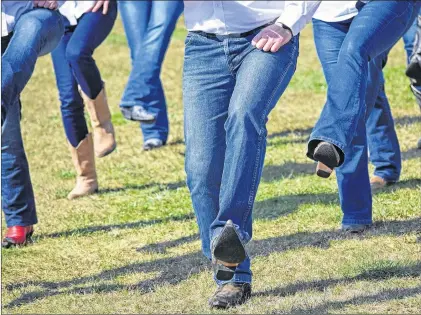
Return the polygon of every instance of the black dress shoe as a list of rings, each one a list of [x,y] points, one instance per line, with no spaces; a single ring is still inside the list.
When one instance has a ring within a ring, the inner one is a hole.
[[[245,246],[244,246],[232,221],[228,220],[222,231],[212,242],[212,262],[215,276],[217,280],[226,281],[231,280],[234,275],[235,270],[238,265],[245,260],[247,256]]]
[[[251,296],[251,285],[248,283],[226,283],[228,284],[221,285],[216,291],[209,301],[209,306],[212,308],[227,309],[225,308],[234,307],[240,305],[246,302]]]
[[[129,120],[136,121],[144,123],[154,123],[156,119],[155,115],[152,114],[145,110],[145,108],[141,106],[137,105],[136,106],[126,107],[121,106],[120,109],[124,117]]]
[[[339,166],[341,160],[340,155],[338,151],[334,145],[330,143],[322,141],[317,146],[314,152],[314,159],[319,162],[317,166],[317,170],[316,171],[317,175],[324,178],[328,178],[333,171],[334,168]]]

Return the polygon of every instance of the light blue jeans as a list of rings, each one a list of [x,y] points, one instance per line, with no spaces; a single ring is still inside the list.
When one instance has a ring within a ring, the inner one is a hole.
[[[6,114],[2,123],[1,154],[1,177],[2,208],[4,212],[7,226],[29,226],[37,223],[34,196],[29,172],[29,168],[23,144],[20,126],[20,95],[32,75],[38,57],[49,53],[55,48],[64,32],[63,20],[58,12],[45,9],[34,9],[22,15],[16,23],[13,35],[2,38],[2,67],[1,71],[2,105],[2,115]]]
[[[189,32],[186,41],[183,80],[183,89],[186,153],[185,167],[187,175],[187,182],[200,231],[203,252],[207,258],[211,259],[211,239],[215,237],[228,220],[232,220],[237,227],[244,242],[248,242],[252,236],[252,212],[256,194],[260,180],[265,156],[267,131],[266,124],[270,112],[274,107],[285,90],[295,71],[298,54],[298,35],[276,53],[270,53],[257,50],[250,44],[258,29],[252,34],[246,37],[217,36],[200,32]],[[232,282],[251,282],[250,258],[248,258],[236,268]]]
[[[156,121],[151,124],[141,124],[144,141],[154,138],[162,140],[165,144],[167,140],[169,131],[169,125],[166,102],[164,92],[160,78],[161,66],[177,21],[183,10],[183,1],[179,0],[171,1],[154,1],[150,0],[138,1],[130,1],[118,0],[118,6],[122,19],[131,54],[132,68],[120,105],[123,107],[129,107],[137,105],[141,105],[149,112],[156,116]]]

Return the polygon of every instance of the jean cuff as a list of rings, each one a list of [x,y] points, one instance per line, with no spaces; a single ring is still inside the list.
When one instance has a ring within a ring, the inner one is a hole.
[[[384,172],[378,171],[380,172],[375,171],[374,174],[376,176],[380,177],[386,181],[390,183],[395,183],[399,181],[400,175],[392,174],[388,172]]]
[[[249,274],[245,273],[241,273],[237,274],[237,272],[232,279],[228,281],[224,281],[218,280],[215,278],[214,279],[217,285],[220,286],[229,283],[247,283],[251,284],[252,282],[252,277],[251,273]]]
[[[119,107],[126,107],[141,106],[145,108],[147,107],[147,104],[140,101],[124,101],[122,100],[119,105]]]
[[[342,224],[347,225],[351,225],[358,224],[367,225],[372,224],[372,218],[368,219],[348,219],[344,218],[343,217]]]
[[[306,152],[307,157],[313,160],[314,160],[314,150],[316,149],[318,142],[319,142],[323,141],[328,142],[336,146],[342,152],[339,152],[340,157],[341,161],[340,160],[339,166],[343,165],[344,159],[344,151],[345,145],[330,138],[322,136],[315,136],[311,135],[307,145],[307,154]]]

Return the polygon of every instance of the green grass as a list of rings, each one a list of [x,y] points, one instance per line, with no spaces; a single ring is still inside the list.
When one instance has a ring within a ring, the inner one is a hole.
[[[101,192],[97,195],[74,201],[64,199],[74,184],[74,172],[60,119],[59,106],[50,57],[40,58],[33,77],[22,95],[23,107],[22,128],[35,191],[39,218],[35,244],[22,249],[2,250],[2,312],[7,313],[208,313],[207,300],[214,290],[209,264],[202,257],[189,194],[185,185],[181,85],[184,31],[180,22],[166,57],[162,75],[169,106],[171,133],[168,146],[160,150],[146,153],[141,150],[142,138],[138,125],[124,120],[117,107],[130,70],[129,52],[121,25],[119,21],[112,34],[96,53],[95,57],[105,80],[118,142],[117,151],[108,157],[96,160]],[[341,217],[335,178],[324,180],[314,176],[314,165],[305,156],[305,142],[323,105],[326,87],[313,44],[311,28],[307,28],[301,39],[301,54],[297,72],[291,84],[270,117],[268,125],[269,137],[265,168],[254,211],[254,241],[249,245],[253,258],[254,294],[250,302],[229,312],[236,313],[280,313],[284,312],[315,313],[417,313],[421,312],[420,248],[419,235],[421,227],[419,154],[414,148],[421,131],[419,112],[404,75],[405,58],[401,43],[391,52],[386,72],[387,88],[404,157],[401,182],[374,196],[374,210],[375,228],[361,236],[350,237],[337,232]]]

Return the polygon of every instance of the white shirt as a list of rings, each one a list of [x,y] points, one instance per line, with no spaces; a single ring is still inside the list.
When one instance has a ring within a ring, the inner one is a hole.
[[[59,9],[60,13],[68,19],[70,23],[70,25],[77,25],[77,20],[85,13],[95,5],[96,1],[83,1],[67,0]]]
[[[338,22],[347,20],[357,15],[358,11],[356,7],[357,1],[323,1],[322,2],[313,17],[316,19],[327,22]]]
[[[294,35],[297,35],[311,19],[321,1],[205,1],[198,1],[184,0],[184,16],[187,29],[191,31],[201,31],[223,35],[247,32],[275,20],[284,24],[291,29]]]

